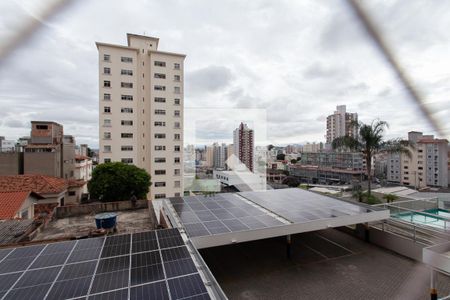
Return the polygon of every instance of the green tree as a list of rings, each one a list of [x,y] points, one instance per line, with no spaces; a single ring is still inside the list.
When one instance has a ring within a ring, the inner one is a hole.
[[[281,153],[279,153],[278,155],[277,153],[276,159],[279,160],[285,160],[285,154]]]
[[[372,166],[372,158],[375,154],[380,152],[395,153],[404,153],[409,156],[412,156],[409,147],[413,146],[407,141],[399,139],[395,139],[383,141],[384,132],[388,127],[388,122],[377,120],[370,124],[358,123],[355,122],[350,124],[358,129],[358,137],[345,136],[339,137],[332,141],[332,145],[333,149],[341,149],[362,152],[366,161],[367,174],[368,180],[368,195],[371,196]]]
[[[118,201],[129,200],[133,195],[140,199],[146,199],[146,196],[149,191],[151,177],[145,170],[132,165],[125,164],[120,162],[99,164],[94,170],[92,174],[92,178],[88,183],[88,188],[91,198],[99,200],[103,202]]]
[[[282,184],[288,185],[290,187],[297,187],[299,186],[301,182],[300,181],[297,177],[291,176],[287,176],[282,182]]]
[[[267,147],[268,151],[270,151],[275,147],[271,144],[269,144]]]
[[[388,204],[389,203],[393,202],[398,199],[398,196],[393,194],[387,194],[383,196],[383,200],[384,198]]]

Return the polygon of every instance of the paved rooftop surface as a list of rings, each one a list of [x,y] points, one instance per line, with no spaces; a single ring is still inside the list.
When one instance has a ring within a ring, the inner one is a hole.
[[[50,222],[45,229],[44,229],[32,240],[41,240],[67,238],[73,236],[79,236],[88,235],[89,232],[96,229],[94,214],[89,215],[85,215],[73,217],[69,217],[55,220]],[[130,233],[144,231],[153,229],[152,223],[148,209],[139,209],[135,210],[117,211],[117,233]]]
[[[282,237],[205,249],[200,251],[204,259],[229,299],[371,299],[429,299],[429,286],[430,274],[427,266],[373,245],[364,242],[335,229],[321,231],[299,234],[292,237],[293,253],[291,261],[286,258],[286,239]],[[438,279],[438,292],[440,297],[450,294],[450,278],[439,274]]]

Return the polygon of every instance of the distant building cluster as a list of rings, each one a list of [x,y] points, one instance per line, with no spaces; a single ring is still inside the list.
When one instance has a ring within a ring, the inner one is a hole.
[[[0,192],[7,191],[11,191],[11,186],[14,186],[14,191],[34,193],[42,196],[39,189],[29,188],[34,186],[27,183],[50,180],[56,182],[63,182],[68,188],[59,199],[54,199],[58,205],[80,203],[85,194],[87,197],[87,182],[91,179],[93,167],[93,162],[91,158],[87,156],[88,147],[85,143],[77,147],[74,136],[64,134],[63,126],[55,122],[43,121],[32,121],[30,136],[22,138],[15,142],[11,141],[4,143],[5,139],[2,139],[2,150],[0,153],[0,182],[10,182],[12,185],[7,188],[4,186],[0,187]],[[20,185],[25,182],[29,185]]]

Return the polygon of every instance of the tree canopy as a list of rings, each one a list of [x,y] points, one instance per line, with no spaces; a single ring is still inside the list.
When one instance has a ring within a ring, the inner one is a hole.
[[[332,145],[333,149],[339,149],[357,151],[363,153],[366,163],[368,182],[368,195],[371,195],[372,167],[372,158],[377,152],[398,153],[404,153],[411,156],[410,147],[414,147],[407,140],[395,139],[385,141],[383,140],[385,131],[388,127],[388,123],[380,120],[375,120],[371,124],[357,123],[355,122],[350,125],[356,127],[358,133],[357,137],[347,136],[349,135],[338,137],[332,141]]]
[[[278,155],[277,153],[276,159],[279,160],[285,160],[285,154],[281,153],[279,153]]]
[[[92,199],[97,199],[103,202],[117,201],[130,200],[133,195],[139,199],[146,199],[151,183],[150,181],[151,177],[145,170],[132,165],[125,164],[120,162],[99,164],[93,171],[91,179],[88,184],[88,189]]]

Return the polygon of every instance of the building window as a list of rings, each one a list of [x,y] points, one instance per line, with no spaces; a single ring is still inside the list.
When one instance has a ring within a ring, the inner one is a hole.
[[[105,105],[104,109],[104,113],[111,113],[111,108],[110,107],[106,107]]]
[[[179,162],[180,164],[180,158],[179,157],[175,157],[174,159],[174,163],[178,164]]]
[[[109,62],[110,60],[110,55],[108,54],[104,54],[103,56],[103,60]]]
[[[180,63],[174,63],[174,69],[176,70],[180,70],[180,66],[181,68]]]
[[[157,199],[167,198],[166,197],[166,195],[164,194],[155,194],[154,198]]]
[[[166,170],[155,170],[155,175],[165,175],[166,174]]]
[[[167,90],[166,89],[166,87],[164,86],[159,85],[155,85],[154,88],[154,90],[163,91]]]
[[[157,187],[165,187],[166,185],[166,183],[164,182],[155,182],[154,186]]]
[[[162,61],[155,61],[154,64],[155,66],[164,67],[166,66],[166,63]]]
[[[133,133],[121,133],[121,137],[124,138],[133,138]]]
[[[104,93],[104,98],[103,99],[108,101],[111,100],[111,94],[107,93]]]
[[[179,129],[181,125],[180,126],[180,122],[175,122],[174,124],[174,128],[177,129]]]
[[[161,73],[154,73],[154,78],[165,79],[166,79],[166,75]]]
[[[180,105],[180,99],[179,98],[175,98],[174,101],[174,105]]]
[[[155,96],[154,101],[160,103],[165,103],[166,102],[166,98],[160,97],[156,97]]]
[[[165,112],[167,111],[158,109],[156,110],[155,111],[155,115],[164,115],[167,113]]]
[[[109,158],[105,158],[104,161],[104,163],[110,163],[111,161],[111,159]]]
[[[121,108],[121,112],[124,113],[133,113],[133,108]]]
[[[131,101],[133,100],[133,96],[131,95],[121,95],[121,100]]]
[[[180,181],[175,181],[174,183],[174,187],[177,188],[179,188],[181,185]]]
[[[166,158],[160,157],[158,157],[154,159],[154,162],[157,163],[164,163],[166,162]]]
[[[175,176],[179,176],[181,173],[180,174],[180,169],[174,169],[174,174]]]
[[[165,151],[166,150],[166,146],[158,145],[155,146],[155,151]]]
[[[133,88],[133,83],[127,82],[121,82],[121,87],[124,88]]]
[[[174,147],[174,151],[176,152],[180,152],[180,147],[181,146],[177,145],[175,146]]]
[[[111,82],[109,81],[104,81],[104,87],[111,87]]]
[[[174,81],[180,82],[179,81],[181,80],[181,76],[179,75],[174,75]]]
[[[164,134],[156,134],[154,135],[156,139],[163,139],[167,136]]]
[[[174,112],[174,116],[177,117],[181,116],[180,115],[180,111],[179,110],[175,110]]]
[[[131,120],[121,120],[121,125],[127,126],[131,126],[133,125],[133,121]]]
[[[104,145],[104,147],[103,151],[106,152],[111,152],[111,146],[109,145]]]
[[[111,139],[111,132],[104,132],[104,139]]]
[[[157,121],[155,123],[154,121],[154,126],[163,127],[167,124],[165,122]]]
[[[181,136],[180,134],[174,134],[174,140],[180,140]]]
[[[174,87],[174,93],[176,94],[180,94],[181,92],[181,88],[179,87]]]
[[[125,145],[121,146],[121,151],[133,151],[133,146],[131,145]]]
[[[132,70],[122,69],[121,70],[121,75],[127,75],[131,76],[133,75],[133,71]]]
[[[48,125],[36,125],[36,129],[41,130],[48,130]]]
[[[104,67],[104,69],[103,73],[106,75],[110,75],[111,73],[111,69],[108,67]]]
[[[106,127],[111,127],[111,120],[109,119],[104,119],[104,123],[103,126]]]
[[[121,62],[132,63],[133,61],[134,60],[130,57],[123,57],[122,55],[121,60]]]
[[[133,159],[131,158],[122,158],[121,161],[122,163],[131,164],[133,163]]]

